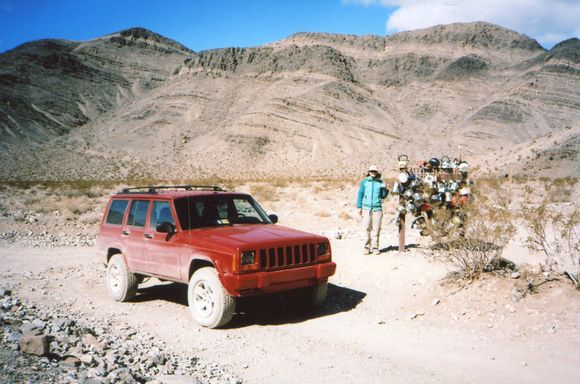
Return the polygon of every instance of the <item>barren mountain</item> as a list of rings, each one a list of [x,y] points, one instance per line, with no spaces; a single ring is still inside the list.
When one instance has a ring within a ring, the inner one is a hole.
[[[32,42],[0,55],[0,163],[0,179],[97,179],[154,177],[169,179],[203,177],[216,174],[227,177],[312,176],[348,176],[360,174],[370,162],[379,164],[390,177],[398,154],[407,153],[414,161],[433,156],[463,156],[491,174],[513,172],[557,176],[579,176],[580,108],[580,40],[567,40],[546,51],[533,39],[487,22],[438,26],[384,37],[303,33],[264,46],[249,48],[231,48],[194,52],[173,41],[138,27],[82,43],[51,40]]]

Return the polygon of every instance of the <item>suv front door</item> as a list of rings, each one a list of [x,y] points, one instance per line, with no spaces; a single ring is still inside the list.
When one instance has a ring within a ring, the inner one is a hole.
[[[159,201],[153,201],[148,228],[146,229],[144,234],[145,238],[144,257],[152,274],[167,277],[173,279],[180,279],[181,268],[180,263],[180,251],[177,245],[181,236],[181,233],[165,233],[157,232],[156,227],[159,222],[169,222],[175,226],[175,220],[170,201]]]

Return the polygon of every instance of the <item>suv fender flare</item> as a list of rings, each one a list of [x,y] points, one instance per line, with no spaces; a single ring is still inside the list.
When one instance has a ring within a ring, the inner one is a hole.
[[[205,266],[211,267],[219,271],[212,258],[206,255],[200,254],[192,254],[187,260],[187,268],[182,268],[182,280],[189,282],[189,280],[195,271],[200,268],[207,267]]]
[[[132,263],[130,263],[128,258],[127,255],[127,247],[120,244],[112,244],[107,250],[106,261],[105,259],[105,264],[108,265],[109,260],[116,254],[120,254],[127,267],[130,271],[133,271],[133,267]]]
[[[106,259],[104,260],[105,264],[108,264],[109,260],[116,254],[120,254],[123,258],[126,264],[127,261],[125,256],[125,252],[124,247],[120,244],[111,244],[108,248],[107,246],[106,255]]]

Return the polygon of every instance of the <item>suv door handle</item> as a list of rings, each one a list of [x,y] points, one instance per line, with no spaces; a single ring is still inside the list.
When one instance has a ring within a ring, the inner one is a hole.
[[[128,230],[123,230],[122,233],[123,235],[128,236],[130,235],[128,234],[130,234]]]
[[[149,233],[145,233],[144,236],[145,238],[152,239],[154,237],[153,234]]]

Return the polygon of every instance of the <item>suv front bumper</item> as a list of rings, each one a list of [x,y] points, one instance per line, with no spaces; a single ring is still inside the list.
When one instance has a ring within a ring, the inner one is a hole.
[[[294,289],[315,285],[327,281],[329,276],[332,276],[336,270],[336,263],[332,262],[328,262],[309,266],[274,271],[256,272],[241,274],[232,274],[230,273],[220,274],[220,278],[224,287],[231,296],[243,296],[284,291]]]

